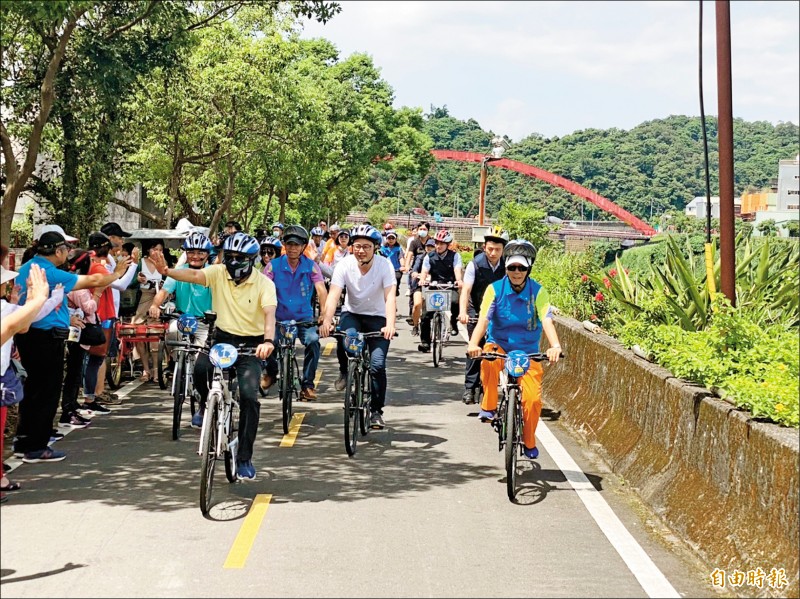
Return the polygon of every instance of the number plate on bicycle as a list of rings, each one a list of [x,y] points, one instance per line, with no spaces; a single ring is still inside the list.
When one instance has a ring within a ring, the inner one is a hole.
[[[224,369],[234,365],[238,357],[238,351],[234,346],[224,343],[220,343],[214,345],[209,352],[209,359],[214,366]]]
[[[364,344],[364,340],[360,334],[355,336],[349,336],[345,337],[344,344],[346,352],[352,355],[356,355],[362,351]]]
[[[423,289],[424,304],[426,311],[442,311],[450,308],[452,291],[447,290]]]
[[[298,327],[294,324],[285,324],[279,323],[279,328],[281,337],[290,342],[296,340],[298,332]]]
[[[505,368],[509,375],[518,378],[523,376],[528,370],[530,366],[530,360],[525,352],[518,350],[509,351],[506,361]]]

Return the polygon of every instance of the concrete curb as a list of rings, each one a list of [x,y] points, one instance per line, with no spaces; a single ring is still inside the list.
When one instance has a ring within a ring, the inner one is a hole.
[[[611,337],[589,333],[575,319],[557,318],[557,327],[567,360],[547,372],[544,378],[544,403],[561,411],[563,420],[583,435],[588,442],[600,444],[599,451],[614,472],[624,478],[668,525],[688,542],[709,566],[709,575],[716,567],[730,575],[736,570],[745,573],[760,568],[768,575],[772,568],[784,569],[790,585],[779,590],[768,586],[726,586],[726,590],[751,596],[798,596],[798,579],[800,535],[800,437],[797,430],[753,420],[750,415],[713,396],[709,390],[678,379],[662,367],[644,361]]]

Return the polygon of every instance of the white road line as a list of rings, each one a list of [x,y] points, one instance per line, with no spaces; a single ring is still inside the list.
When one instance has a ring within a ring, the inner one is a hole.
[[[577,494],[596,523],[631,571],[649,597],[662,597],[679,598],[680,594],[674,588],[626,528],[574,460],[552,433],[544,422],[540,420],[536,433],[542,444]]]

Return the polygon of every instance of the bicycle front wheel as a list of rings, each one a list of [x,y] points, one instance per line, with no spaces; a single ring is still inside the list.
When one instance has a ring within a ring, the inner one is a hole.
[[[506,411],[505,465],[507,477],[507,492],[509,500],[514,501],[516,493],[516,485],[517,463],[518,449],[517,444],[518,440],[517,411],[518,407],[517,400],[518,389],[512,388],[508,390],[508,399]]]
[[[442,340],[441,336],[440,323],[442,320],[441,312],[436,312],[433,317],[431,324],[431,346],[433,357],[433,363],[434,367],[438,367],[441,359],[441,346]]]
[[[213,479],[216,462],[216,454],[218,427],[218,403],[221,399],[218,392],[211,392],[208,397],[206,404],[206,411],[202,429],[203,441],[201,456],[200,497],[200,508],[203,515],[207,516],[210,510],[213,487]]]
[[[360,400],[360,383],[358,375],[358,368],[354,361],[350,361],[348,368],[347,380],[345,389],[344,402],[344,432],[345,448],[348,455],[352,457],[356,453],[358,419]]]
[[[290,424],[292,417],[292,408],[293,380],[294,374],[292,360],[292,351],[287,348],[283,353],[281,361],[280,390],[280,394],[282,406],[282,422],[284,434],[288,434]]]
[[[110,356],[106,358],[106,379],[108,386],[113,390],[120,389],[122,376],[123,364],[118,351],[117,355],[110,357]]]
[[[371,376],[368,368],[365,368],[362,374],[361,381],[361,390],[359,417],[360,430],[363,437],[366,435],[370,429],[370,410],[372,389],[371,386]]]
[[[185,399],[185,390],[186,382],[184,379],[186,356],[184,352],[180,352],[180,357],[176,360],[174,374],[172,383],[173,389],[173,409],[172,432],[172,440],[178,440],[180,435],[180,431],[182,410]]]

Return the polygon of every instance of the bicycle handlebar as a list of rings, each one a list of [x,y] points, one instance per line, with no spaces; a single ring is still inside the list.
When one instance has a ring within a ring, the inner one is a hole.
[[[275,324],[281,325],[288,326],[294,325],[299,327],[306,326],[314,326],[320,324],[316,321],[293,321],[290,320],[286,321],[279,321]]]
[[[366,338],[383,337],[383,333],[379,331],[369,332],[361,333],[362,337]],[[340,330],[332,331],[331,335],[337,337],[347,337],[347,332]],[[393,337],[398,337],[399,333],[395,331]]]
[[[504,359],[508,359],[508,354],[496,352],[482,352],[481,356],[476,359],[485,359],[489,361],[492,361],[499,358]],[[550,361],[546,353],[536,352],[538,353],[532,353],[526,354],[529,359],[536,362],[541,362]],[[560,358],[565,358],[564,354],[560,353]]]

